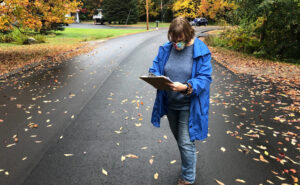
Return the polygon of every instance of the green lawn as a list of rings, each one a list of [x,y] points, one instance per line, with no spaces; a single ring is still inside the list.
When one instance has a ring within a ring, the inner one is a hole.
[[[75,28],[67,28],[63,31],[56,31],[56,36],[51,38],[47,38],[47,41],[54,44],[59,43],[77,43],[83,41],[88,41],[102,39],[114,37],[127,34],[144,32],[147,30],[139,29],[95,29]]]
[[[63,31],[57,31],[53,32],[57,35],[51,34],[53,35],[46,36],[46,43],[41,44],[37,44],[37,45],[58,44],[73,44],[78,43],[84,41],[88,41],[102,39],[114,37],[133,33],[138,33],[148,31],[144,29],[93,29],[73,28],[67,28]],[[18,45],[14,43],[13,43],[0,43],[0,48],[7,47],[13,47]]]
[[[58,35],[54,39],[69,38],[83,40],[95,40],[100,39],[107,38],[134,33],[144,32],[147,30],[141,29],[92,29],[74,28],[67,28],[63,31],[58,31],[54,32]]]

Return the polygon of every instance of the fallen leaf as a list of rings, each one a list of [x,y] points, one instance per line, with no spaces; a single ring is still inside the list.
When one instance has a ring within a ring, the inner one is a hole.
[[[219,181],[215,179],[216,182],[220,185],[226,185],[220,181]]]
[[[139,127],[143,124],[139,123],[135,123],[136,128],[137,127]]]
[[[16,143],[20,140],[17,138],[18,137],[14,138],[14,142],[16,142]]]
[[[247,182],[241,179],[235,179],[236,182],[246,183]]]
[[[269,161],[268,161],[265,159],[264,159],[263,155],[260,154],[260,161],[267,163],[269,163]]]
[[[298,183],[298,177],[294,177],[292,174],[291,176],[293,179],[294,183]]]
[[[139,157],[133,154],[129,154],[125,156],[128,157],[133,158],[137,158]]]
[[[287,179],[279,176],[275,176],[279,179],[281,180],[285,180]]]
[[[75,155],[73,154],[63,154],[67,157],[69,157]]]
[[[108,174],[108,172],[104,169],[102,167],[102,173],[107,176]]]
[[[157,180],[159,175],[160,174],[156,173],[154,175],[154,179]]]
[[[11,144],[10,144],[6,146],[8,148],[17,144],[15,143]]]
[[[151,165],[153,164],[154,160],[152,159],[150,159],[149,162]]]
[[[174,160],[169,163],[172,164],[176,163],[176,160]]]
[[[123,161],[127,158],[126,157],[122,155],[121,157],[121,161]]]

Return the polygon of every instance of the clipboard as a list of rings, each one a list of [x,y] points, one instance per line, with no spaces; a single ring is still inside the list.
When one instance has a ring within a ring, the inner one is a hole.
[[[140,76],[139,78],[143,80],[151,85],[155,88],[159,90],[171,90],[170,86],[167,84],[172,83],[173,83],[168,77],[164,76]]]

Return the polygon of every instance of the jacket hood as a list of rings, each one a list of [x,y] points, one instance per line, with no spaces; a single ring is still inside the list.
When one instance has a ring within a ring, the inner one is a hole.
[[[204,41],[202,41],[196,37],[195,36],[194,43],[194,51],[193,58],[195,58],[209,54],[210,54],[210,52],[208,48],[203,42]],[[166,51],[170,51],[173,45],[172,42],[169,41],[163,45],[162,48]]]

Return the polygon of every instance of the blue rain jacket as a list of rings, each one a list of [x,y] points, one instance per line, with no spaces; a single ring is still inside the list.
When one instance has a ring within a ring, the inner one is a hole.
[[[189,131],[190,139],[192,142],[196,140],[203,140],[207,138],[208,130],[208,116],[209,112],[210,92],[210,85],[212,81],[212,76],[211,53],[207,47],[202,41],[195,37],[194,44],[193,61],[192,74],[191,78],[187,82],[191,84],[193,89],[191,96],[189,124]],[[156,96],[154,104],[152,113],[151,122],[155,127],[160,127],[160,118],[167,114],[167,94],[165,90],[157,90]],[[154,59],[152,67],[151,66],[148,71],[158,76],[164,75],[164,67],[168,59],[173,44],[171,42],[167,42],[162,46],[159,47],[158,55]]]

